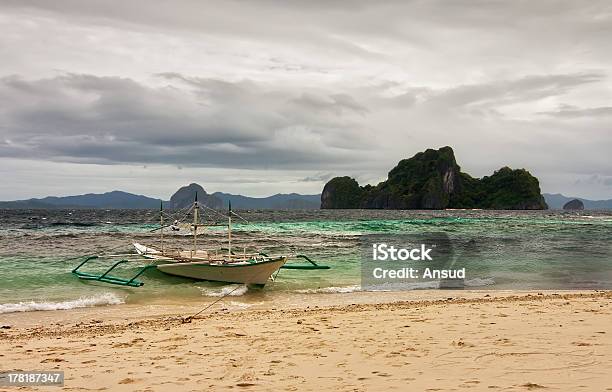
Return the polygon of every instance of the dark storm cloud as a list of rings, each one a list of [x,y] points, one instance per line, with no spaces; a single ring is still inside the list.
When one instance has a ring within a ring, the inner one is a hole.
[[[373,109],[368,108],[347,92],[337,93],[316,89],[291,89],[244,80],[233,82],[208,78],[191,77],[176,73],[163,73],[156,76],[164,82],[156,87],[146,86],[128,78],[67,74],[48,79],[30,80],[15,76],[0,79],[0,118],[4,142],[0,144],[0,156],[87,163],[161,163],[187,166],[261,168],[275,167],[304,168],[345,167],[376,160],[374,154],[380,141],[393,140],[394,130],[374,124],[368,133],[367,117],[374,110],[394,108],[416,119],[406,124],[420,132],[436,126],[435,122],[419,117],[423,112],[449,117],[451,112],[480,117],[486,116],[505,117],[499,112],[505,105],[528,102],[564,94],[576,87],[602,80],[605,76],[600,73],[534,76],[440,89],[411,88],[388,97],[382,97],[388,85],[351,90],[358,95],[364,95]]]
[[[189,78],[178,75],[163,75],[167,79],[187,81],[190,88],[179,86],[147,87],[126,78],[70,74],[54,78],[30,81],[16,76],[0,79],[0,119],[2,124],[4,143],[0,144],[0,156],[48,159],[95,163],[165,163],[197,166],[258,167],[280,166],[291,167],[337,163],[350,159],[357,150],[364,147],[353,138],[347,143],[340,144],[338,139],[348,139],[352,132],[359,131],[359,127],[343,116],[347,111],[361,113],[367,110],[346,94],[319,95],[308,93],[314,102],[332,99],[332,114],[322,118],[312,111],[312,102],[304,102],[289,91],[265,89],[250,81],[232,83],[218,80]]]

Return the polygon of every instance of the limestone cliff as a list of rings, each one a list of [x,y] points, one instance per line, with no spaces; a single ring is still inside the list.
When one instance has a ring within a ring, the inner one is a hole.
[[[350,209],[359,208],[363,192],[356,180],[349,177],[336,177],[328,182],[323,189],[321,196],[321,208],[326,209],[338,209],[336,208]]]
[[[400,161],[397,166],[390,171],[387,180],[375,186],[367,185],[362,187],[351,177],[337,177],[331,180],[325,185],[321,198],[321,208],[411,209],[479,208],[494,209],[543,209],[548,208],[540,192],[539,181],[524,169],[513,170],[507,167],[502,168],[490,176],[479,179],[474,178],[460,170],[451,147],[446,146],[437,150],[429,149],[410,158]]]

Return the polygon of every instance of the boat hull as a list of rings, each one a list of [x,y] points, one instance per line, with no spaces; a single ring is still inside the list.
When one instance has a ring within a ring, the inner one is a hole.
[[[251,264],[210,264],[207,262],[189,262],[161,264],[157,265],[157,269],[162,272],[172,275],[201,280],[231,283],[239,283],[262,286],[266,284],[272,274],[282,267],[287,262],[287,257],[280,257]]]

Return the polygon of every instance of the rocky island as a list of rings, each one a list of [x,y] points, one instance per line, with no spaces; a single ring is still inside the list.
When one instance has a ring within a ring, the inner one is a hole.
[[[223,208],[223,204],[222,200],[215,196],[207,193],[201,185],[194,183],[182,187],[171,196],[169,203],[169,208],[174,209],[181,209],[190,206],[194,201],[196,193],[200,202],[210,208],[217,209]]]
[[[574,199],[570,201],[563,205],[563,210],[583,210],[585,209],[584,204],[581,200],[577,199]]]
[[[491,175],[479,179],[462,172],[455,159],[453,148],[446,146],[437,150],[431,149],[418,153],[411,158],[402,160],[388,173],[388,179],[375,186],[369,185],[361,186],[351,177],[337,177],[332,179],[325,185],[321,197],[321,209],[348,209],[355,208],[378,209],[431,209],[464,208],[527,210],[547,209],[547,206],[541,193],[538,180],[525,169],[512,169],[504,167],[496,171]]]

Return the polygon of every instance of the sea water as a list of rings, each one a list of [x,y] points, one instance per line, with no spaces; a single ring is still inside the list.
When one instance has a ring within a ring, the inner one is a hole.
[[[158,212],[153,210],[0,210],[0,313],[63,309],[126,303],[181,303],[214,299],[227,294],[244,302],[273,300],[275,295],[345,293],[361,290],[360,277],[362,260],[359,249],[363,236],[370,234],[404,234],[443,233],[451,239],[466,270],[465,286],[469,288],[530,289],[546,288],[583,289],[612,288],[612,212],[596,211],[394,211],[370,210],[238,211],[247,221],[233,224],[232,247],[235,252],[256,248],[270,254],[304,254],[319,263],[330,266],[331,270],[281,270],[276,279],[260,291],[221,283],[204,282],[169,276],[157,271],[149,271],[139,279],[146,283],[141,288],[123,287],[80,280],[70,273],[83,257],[103,251],[116,254],[132,252],[132,242],[155,245],[159,244]],[[227,235],[224,226],[209,227],[198,239],[199,248],[227,247]],[[189,249],[193,239],[185,233],[164,232],[164,243]],[[129,278],[148,262],[143,260],[127,263],[112,273]],[[85,271],[101,273],[110,265],[107,259],[87,264]],[[413,285],[413,289],[436,288],[435,282],[423,282]],[[219,220],[213,213],[207,218]]]

